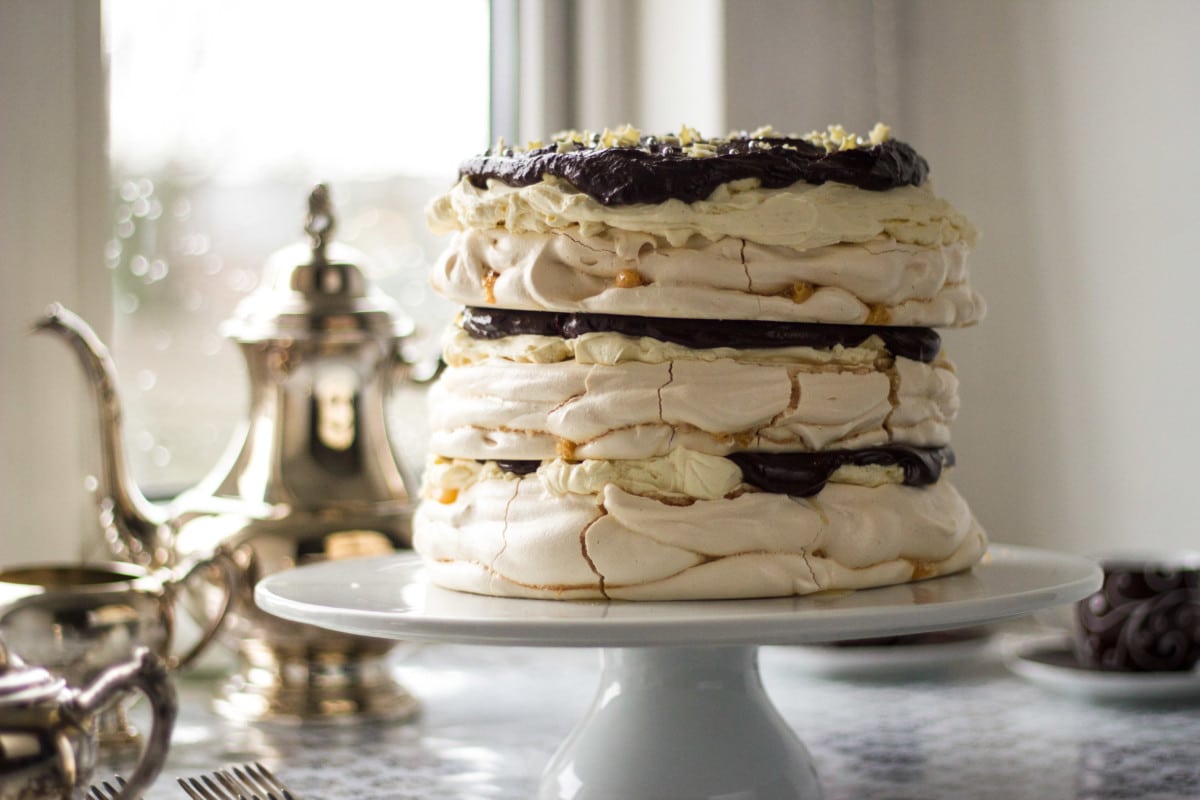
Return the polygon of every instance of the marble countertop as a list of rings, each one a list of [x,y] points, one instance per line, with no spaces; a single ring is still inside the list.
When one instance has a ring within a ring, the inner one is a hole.
[[[813,676],[803,648],[765,647],[760,650],[761,676],[771,699],[812,753],[828,800],[960,800],[964,798],[1018,800],[1194,800],[1200,797],[1200,703],[1196,699],[1119,705],[1063,695],[1015,676],[1003,665],[999,641],[973,658],[937,669],[854,678]],[[215,683],[187,675],[180,680],[181,710],[167,767],[145,800],[185,797],[173,779],[223,765],[258,760],[269,766],[304,800],[412,800],[432,798],[527,800],[535,795],[541,769],[588,708],[597,689],[601,663],[598,650],[484,647],[432,644],[396,655],[398,679],[422,702],[422,715],[410,722],[327,726],[242,725],[222,720],[210,709]],[[96,777],[121,765],[103,764]]]

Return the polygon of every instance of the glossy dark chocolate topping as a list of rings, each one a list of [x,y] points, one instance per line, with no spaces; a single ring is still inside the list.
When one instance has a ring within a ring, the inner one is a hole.
[[[604,205],[658,204],[673,198],[688,203],[706,199],[721,184],[745,178],[758,178],[765,189],[783,188],[799,182],[818,184],[833,181],[877,192],[907,185],[921,185],[928,175],[928,163],[910,145],[891,139],[878,145],[828,152],[824,147],[799,138],[739,138],[712,141],[717,155],[702,158],[689,155],[676,145],[657,142],[653,137],[643,137],[639,147],[600,147],[575,144],[575,149],[560,153],[556,144],[525,152],[488,153],[465,160],[460,166],[460,176],[467,176],[474,185],[485,189],[487,179],[495,179],[511,186],[526,186],[540,182],[546,174],[562,179]]]
[[[802,346],[825,349],[838,345],[855,347],[873,335],[880,336],[890,354],[928,363],[935,359],[941,350],[940,335],[932,329],[916,327],[824,324],[750,320],[715,320],[629,316],[625,315],[568,313],[468,307],[462,311],[461,323],[464,330],[475,339],[496,339],[512,335],[541,335],[571,338],[590,332],[610,332],[637,337],[644,336],[697,349],[724,347],[759,348]]]
[[[845,465],[867,466],[872,465],[886,466],[899,465],[904,471],[904,485],[921,486],[933,484],[939,479],[943,468],[953,466],[956,461],[951,447],[923,448],[906,445],[885,445],[871,448],[803,453],[740,452],[725,456],[737,464],[742,471],[744,482],[766,491],[807,498],[820,492],[834,471]],[[501,469],[517,475],[533,473],[543,462],[536,460],[509,460],[496,462]]]

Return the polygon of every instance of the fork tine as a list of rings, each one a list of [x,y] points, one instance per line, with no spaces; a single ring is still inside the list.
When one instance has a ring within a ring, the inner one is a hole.
[[[273,794],[268,786],[264,786],[257,776],[252,773],[248,765],[232,765],[226,770],[222,771],[223,776],[232,781],[236,781],[238,785],[250,793],[252,800],[280,800],[277,795]],[[266,793],[260,795],[260,791]]]
[[[252,800],[296,800],[289,790],[263,765],[259,762],[230,766],[233,775],[251,792]]]
[[[178,783],[193,800],[242,800],[239,795],[229,793],[228,789],[221,786],[208,774],[193,777],[176,779]]]
[[[259,800],[252,787],[247,785],[232,775],[225,769],[218,769],[211,774],[219,781],[223,787],[239,800]]]
[[[114,779],[116,785],[106,780],[102,782],[93,784],[90,786],[86,795],[87,800],[115,800],[119,795],[121,790],[125,787],[126,783],[125,779],[119,776],[115,776]]]
[[[178,778],[177,782],[183,789],[188,796],[194,800],[205,800],[205,794],[201,793],[203,788],[198,784],[194,782],[191,778]]]
[[[299,800],[262,762],[231,765],[219,773],[237,783],[241,790],[248,793],[247,800]]]
[[[202,776],[203,782],[214,794],[219,800],[253,800],[244,796],[237,785],[230,781],[218,771]]]
[[[176,779],[179,784],[192,800],[299,800],[270,770],[259,762],[243,764],[237,764],[195,776]],[[89,800],[109,800],[103,796]]]
[[[251,765],[247,765],[248,769],[257,771],[260,777],[266,782],[269,787],[278,791],[284,800],[298,800],[283,783],[264,765],[260,762],[255,762]]]

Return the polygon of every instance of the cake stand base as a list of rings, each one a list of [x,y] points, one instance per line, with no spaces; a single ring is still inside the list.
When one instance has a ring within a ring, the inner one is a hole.
[[[545,768],[539,800],[610,800],[614,798],[689,800],[732,797],[741,800],[817,800],[823,795],[810,754],[772,704],[759,678],[757,646],[733,647],[646,647],[604,650],[600,687],[590,709]]]

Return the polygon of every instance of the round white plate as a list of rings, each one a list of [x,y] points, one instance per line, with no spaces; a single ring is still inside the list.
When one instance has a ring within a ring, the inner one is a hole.
[[[1034,642],[1022,648],[1005,660],[1010,670],[1034,683],[1056,692],[1092,700],[1123,702],[1180,700],[1190,698],[1200,698],[1200,672],[1105,672],[1079,666],[1068,644],[1058,643]]]
[[[790,644],[911,633],[981,623],[1025,615],[1037,609],[1078,600],[1099,588],[1102,573],[1092,561],[1076,556],[1022,547],[993,546],[986,562],[965,573],[913,583],[854,592],[756,600],[648,602],[606,602],[529,600],[480,596],[441,589],[428,583],[419,558],[410,554],[324,562],[270,575],[256,584],[255,597],[260,607],[276,616],[348,633],[386,638],[506,645],[629,647],[668,645]]]

